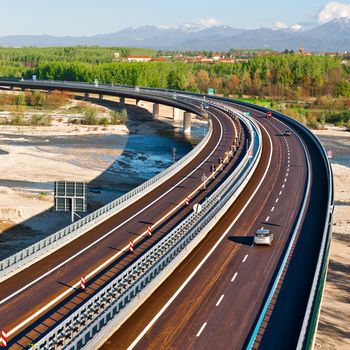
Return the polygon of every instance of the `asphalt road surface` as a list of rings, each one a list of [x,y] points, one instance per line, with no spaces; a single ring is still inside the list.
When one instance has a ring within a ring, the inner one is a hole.
[[[189,214],[194,203],[202,200],[234,169],[244,150],[245,141],[241,143],[240,148],[232,161],[209,182],[206,191],[201,190],[201,178],[203,173],[210,174],[210,165],[218,163],[218,159],[223,156],[233,143],[234,138],[241,132],[242,140],[245,136],[245,130],[240,130],[240,125],[222,112],[211,108],[214,131],[208,145],[192,162],[159,187],[130,206],[74,241],[5,281],[0,284],[0,329],[6,329],[9,333],[10,349],[24,348],[35,340],[88,299],[91,295],[101,288],[117,273],[121,271]],[[87,289],[83,292],[78,288],[81,275],[87,275]],[[190,201],[190,206],[185,206],[184,201],[187,195],[197,189]],[[135,253],[130,255],[128,247],[130,239],[135,243]],[[147,225],[153,225],[153,237],[147,237]]]
[[[282,136],[283,131],[288,127],[274,119],[266,119],[262,113],[251,112],[262,125],[263,139],[263,157],[246,190],[242,194],[224,217],[190,257],[184,261],[181,265],[138,311],[104,345],[103,349],[125,349],[129,347],[137,349],[241,349],[246,346],[246,342],[271,284],[295,225],[304,198],[307,179],[307,170],[306,159],[301,142],[294,132],[289,136]],[[253,236],[255,231],[262,227],[270,229],[274,235],[272,247],[260,246],[253,246]]]

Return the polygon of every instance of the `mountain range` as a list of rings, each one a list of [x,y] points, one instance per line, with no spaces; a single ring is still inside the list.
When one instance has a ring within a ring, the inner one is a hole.
[[[139,47],[168,50],[206,50],[223,51],[231,48],[240,49],[271,49],[281,51],[287,49],[298,50],[302,44],[307,51],[320,52],[330,52],[335,51],[342,52],[350,50],[350,18],[340,18],[310,29],[303,29],[299,27],[294,27],[283,29],[262,28],[251,30],[238,29],[225,25],[202,26],[198,24],[190,24],[173,27],[148,25],[132,27],[113,33],[100,35],[76,37],[70,36],[61,37],[46,35],[17,35],[0,37],[0,46],[7,47],[25,47],[34,46],[39,47],[84,45]]]

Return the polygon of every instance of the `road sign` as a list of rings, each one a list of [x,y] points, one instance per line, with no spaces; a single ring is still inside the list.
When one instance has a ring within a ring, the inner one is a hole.
[[[333,157],[333,151],[327,151],[327,155],[328,159],[332,159]]]
[[[250,148],[247,153],[247,156],[250,158],[254,157],[253,156],[253,152]]]
[[[139,93],[140,91],[140,87],[139,86],[135,86],[135,92]]]
[[[185,201],[187,206],[188,204],[189,206],[189,198],[187,195]]]
[[[87,184],[82,182],[76,182],[56,181],[54,184],[54,211],[68,211],[72,212],[72,223],[74,220],[74,215],[80,216],[74,213],[77,212],[87,212]]]
[[[37,76],[35,75],[33,75],[32,78],[32,80],[36,81],[37,80]]]
[[[244,115],[248,117],[251,115],[250,112],[244,112]]]
[[[214,93],[214,88],[208,88],[208,93],[209,95],[213,95]]]
[[[193,210],[197,215],[202,209],[202,205],[197,203],[198,204],[194,204],[193,209]]]
[[[152,227],[153,226],[149,225],[147,230],[148,234],[148,236],[152,236]]]
[[[99,84],[98,79],[94,79],[94,86],[97,87],[98,87]]]
[[[133,241],[130,241],[129,244],[129,249],[132,254],[134,251],[134,245]]]

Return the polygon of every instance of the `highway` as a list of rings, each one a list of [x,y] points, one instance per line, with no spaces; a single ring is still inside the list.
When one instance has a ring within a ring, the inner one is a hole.
[[[266,118],[265,111],[229,102],[230,106],[251,114],[261,127],[263,146],[261,160],[247,186],[229,210],[198,246],[151,296],[116,332],[102,348],[107,349],[194,349],[295,349],[302,329],[320,251],[320,244],[328,213],[329,193],[322,190],[328,188],[327,177],[323,172],[322,154],[304,130],[286,125],[278,118]],[[92,296],[189,215],[194,204],[203,201],[235,168],[246,151],[245,139],[248,135],[247,130],[219,109],[210,106],[209,112],[213,125],[213,133],[207,145],[196,158],[168,180],[133,204],[66,246],[0,284],[0,328],[9,330],[10,349],[22,349],[33,343]],[[243,141],[233,159],[208,181],[207,190],[203,190],[201,179],[203,174],[209,175],[211,164],[218,165],[218,161],[232,145],[238,134]],[[254,232],[260,228],[268,228],[274,233],[274,241],[271,247],[253,245]],[[82,292],[79,288],[81,275],[87,275],[87,290]],[[88,87],[71,85],[70,91],[90,91]],[[129,240],[135,243],[135,254],[129,253]],[[152,238],[147,233],[148,224],[153,226]],[[186,195],[190,197],[190,206],[185,203]],[[133,92],[127,91],[123,95],[133,97]],[[282,133],[287,129],[291,131],[290,137]],[[49,87],[50,83],[40,83],[43,88]],[[60,90],[68,85],[60,83]],[[194,111],[196,103],[189,107]],[[152,102],[152,97],[145,97]]]
[[[133,317],[119,329],[103,349],[124,349],[130,346],[136,349],[239,349],[243,347],[260,309],[285,247],[290,237],[300,207],[304,197],[307,173],[306,158],[300,141],[294,133],[290,136],[281,136],[286,126],[275,120],[267,120],[262,113],[253,112],[262,126],[265,149],[263,159],[249,185],[251,191],[245,191],[221,222],[191,258],[185,261],[171,277]],[[253,247],[253,234],[260,227],[269,228],[274,234],[275,238],[272,247]],[[204,262],[184,287],[186,280],[203,260]],[[176,293],[176,298],[168,305],[163,302],[169,299]],[[219,242],[209,256],[207,256],[215,242]],[[242,213],[245,203],[248,204]]]
[[[215,189],[217,185],[236,165],[244,146],[244,141],[234,159],[221,171],[216,175],[215,180],[209,181],[207,190],[203,192],[201,178],[204,172],[209,176],[211,163],[217,165],[219,157],[224,157],[240,130],[240,126],[229,117],[216,109],[211,109],[214,133],[207,146],[193,162],[184,168],[168,181],[129,207],[76,240],[42,260],[1,283],[0,296],[0,311],[1,315],[0,328],[9,330],[13,342],[18,344],[12,348],[20,348],[35,340],[38,335],[48,330],[55,322],[66,315],[110,279],[112,275],[120,271],[138,257],[140,253],[168,232],[190,212],[194,202],[200,201]],[[82,293],[75,286],[82,275],[89,275],[86,292]],[[135,244],[135,254],[129,254],[128,245],[131,239]],[[153,237],[148,237],[146,233],[148,225],[153,225]],[[184,202],[188,194],[192,205],[186,206]],[[244,137],[244,129],[241,136]]]

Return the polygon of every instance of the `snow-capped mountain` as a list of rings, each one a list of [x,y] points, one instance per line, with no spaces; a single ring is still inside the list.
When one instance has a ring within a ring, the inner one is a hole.
[[[114,33],[84,37],[58,37],[45,35],[41,36],[14,36],[0,37],[0,46],[20,47],[25,46],[37,46],[41,47],[54,46],[63,46],[86,45],[142,47],[147,47],[157,49],[186,49],[227,50],[231,48],[269,48],[277,50],[292,49],[296,50],[303,44],[308,51],[350,51],[350,18],[340,18],[311,29],[305,29],[299,26],[280,26],[280,28],[263,28],[252,30],[237,29],[220,23],[214,20],[201,20],[187,24],[175,26],[162,26],[148,25],[131,27]]]

